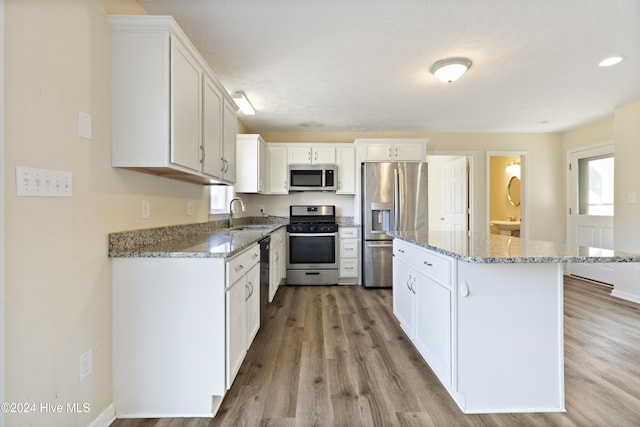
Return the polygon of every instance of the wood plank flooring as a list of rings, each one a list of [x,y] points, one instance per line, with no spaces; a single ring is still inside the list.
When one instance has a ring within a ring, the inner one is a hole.
[[[400,329],[392,312],[391,289],[366,289],[356,286],[310,287],[282,286],[269,309],[269,321],[259,332],[217,416],[213,419],[144,419],[116,420],[111,427],[122,427],[313,426],[592,426],[622,427],[640,426],[640,306],[611,297],[609,288],[566,276],[565,281],[565,367],[566,413],[463,415]]]

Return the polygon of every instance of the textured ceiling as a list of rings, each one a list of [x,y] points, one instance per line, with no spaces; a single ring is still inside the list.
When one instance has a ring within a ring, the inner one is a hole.
[[[253,131],[462,132],[559,132],[610,116],[615,108],[640,99],[640,0],[230,0],[138,0],[149,14],[173,16],[207,61],[228,92],[244,91],[257,110],[256,116],[241,116],[241,120]],[[458,82],[447,84],[439,82],[427,71],[436,60],[455,56],[469,57],[474,64]],[[626,60],[614,67],[600,68],[597,62],[613,54],[626,56]]]

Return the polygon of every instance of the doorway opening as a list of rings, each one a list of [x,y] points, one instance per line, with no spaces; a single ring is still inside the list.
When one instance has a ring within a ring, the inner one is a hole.
[[[488,152],[487,157],[487,207],[489,220],[487,226],[488,233],[518,237],[526,237],[527,224],[525,219],[526,215],[526,153],[520,152]]]
[[[568,239],[569,244],[593,248],[614,249],[614,148],[611,142],[604,143],[574,150],[566,153],[569,160],[568,177],[568,202],[569,210],[567,220]],[[591,264],[576,263],[567,265],[568,274],[607,284],[613,284],[614,278],[614,269],[612,264],[603,263]]]

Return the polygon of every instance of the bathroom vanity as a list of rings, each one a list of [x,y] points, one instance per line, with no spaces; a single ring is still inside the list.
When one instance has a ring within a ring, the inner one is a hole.
[[[491,234],[444,232],[395,232],[394,237],[394,279],[393,308],[402,328],[464,413],[543,412],[564,412],[563,262],[640,262],[640,256],[608,250],[564,245]]]

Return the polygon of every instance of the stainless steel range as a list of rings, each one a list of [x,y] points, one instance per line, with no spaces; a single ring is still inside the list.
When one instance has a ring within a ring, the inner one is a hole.
[[[290,223],[287,227],[288,237],[287,268],[287,284],[294,285],[332,285],[338,283],[338,262],[337,258],[338,236],[338,227],[336,223],[335,206],[329,205],[291,205],[290,210]]]

